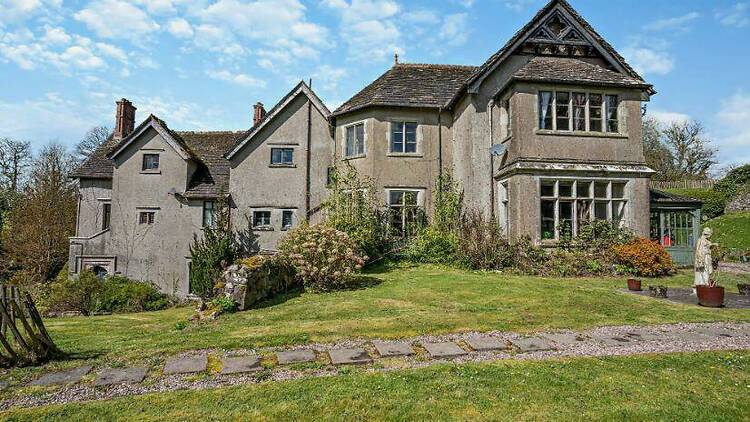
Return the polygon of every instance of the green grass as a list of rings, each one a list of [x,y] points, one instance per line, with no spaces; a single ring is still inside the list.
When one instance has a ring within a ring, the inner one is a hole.
[[[433,420],[727,420],[746,420],[750,411],[750,352],[715,352],[648,356],[640,356],[540,361],[507,361],[480,364],[444,365],[422,369],[370,374],[354,371],[348,375],[281,382],[272,382],[211,390],[170,392],[95,402],[10,411],[1,416],[10,421],[109,420],[170,421],[193,420]]]
[[[750,249],[750,212],[738,212],[724,215],[713,219],[706,222],[705,226],[713,229],[714,234],[711,240],[718,243],[722,246],[733,249]]]
[[[321,294],[292,294],[264,304],[259,308],[222,316],[216,321],[193,324],[179,331],[174,325],[187,320],[194,310],[186,307],[156,312],[90,317],[47,319],[46,325],[57,345],[63,350],[99,365],[160,364],[168,356],[185,350],[202,349],[229,349],[300,344],[312,342],[330,342],[346,338],[399,338],[419,335],[472,331],[511,330],[523,332],[566,328],[583,330],[594,326],[632,324],[638,325],[698,321],[750,321],[750,310],[711,309],[668,303],[618,292],[625,284],[624,278],[558,279],[463,271],[435,266],[411,266],[403,265],[368,273],[372,286],[360,289]],[[677,276],[643,283],[688,287],[692,285],[692,273],[684,273]],[[13,369],[0,377],[16,382],[31,378],[40,368]],[[81,365],[79,359],[48,363],[43,370]],[[724,283],[732,287],[737,276],[726,275]]]

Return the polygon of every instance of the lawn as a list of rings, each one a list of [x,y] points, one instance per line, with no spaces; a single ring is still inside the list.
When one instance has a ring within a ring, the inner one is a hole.
[[[705,226],[713,229],[714,234],[711,240],[718,243],[722,246],[733,249],[750,249],[750,212],[738,212],[724,215],[713,219],[706,222]]]
[[[663,355],[538,361],[505,361],[492,363],[455,365],[447,364],[422,369],[372,374],[356,369],[337,377],[312,378],[285,382],[270,382],[204,391],[181,391],[34,409],[17,409],[2,415],[8,421],[115,420],[161,421],[206,420],[496,420],[746,420],[750,411],[750,352],[714,352]]]
[[[466,331],[512,330],[523,332],[565,328],[581,330],[596,326],[606,325],[671,323],[693,321],[750,321],[750,312],[746,310],[710,309],[668,303],[621,293],[617,290],[625,285],[624,278],[574,279],[555,279],[464,271],[435,266],[396,265],[368,272],[370,285],[359,289],[322,294],[290,294],[251,310],[223,316],[215,321],[189,325],[180,331],[175,325],[186,322],[193,311],[187,307],[155,312],[92,317],[47,319],[47,327],[59,347],[79,358],[89,359],[97,365],[143,363],[156,366],[170,355],[190,349],[229,349],[300,344],[312,342],[330,342],[349,337],[374,338],[394,338]],[[692,285],[692,273],[683,274],[660,280],[660,284],[688,287]],[[16,381],[31,378],[40,368],[11,370],[0,378],[12,378]],[[44,369],[81,365],[78,359],[49,363]],[[726,285],[731,287],[736,276],[727,276]]]

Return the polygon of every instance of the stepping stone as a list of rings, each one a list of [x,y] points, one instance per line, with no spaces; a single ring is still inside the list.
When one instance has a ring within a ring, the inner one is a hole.
[[[664,333],[654,333],[641,330],[636,330],[625,333],[625,337],[637,341],[661,341],[667,339],[667,335]]]
[[[228,374],[243,373],[259,371],[262,369],[260,365],[260,358],[257,356],[240,356],[236,357],[225,357],[222,362],[222,367],[221,374]]]
[[[700,327],[694,329],[695,332],[712,337],[726,338],[739,336],[740,335],[737,331],[725,328],[717,327]]]
[[[542,334],[541,337],[551,341],[560,345],[569,346],[578,344],[584,341],[585,339],[584,337],[578,334],[572,333],[550,333],[546,334]]]
[[[315,361],[316,359],[315,353],[309,349],[302,349],[298,350],[294,350],[279,352],[276,353],[277,359],[279,364],[287,364],[309,362]]]
[[[704,334],[695,332],[673,332],[667,334],[668,338],[672,341],[677,341],[693,343],[702,343],[710,341],[711,339],[710,337]]]
[[[144,367],[133,367],[131,368],[112,368],[104,369],[97,377],[94,382],[94,386],[105,386],[117,384],[129,384],[140,383],[145,377],[148,369]]]
[[[405,342],[395,342],[373,341],[372,343],[375,348],[380,356],[384,357],[405,356],[414,354],[414,351],[410,344]]]
[[[513,340],[510,342],[522,353],[550,350],[554,350],[555,348],[552,343],[548,340],[543,338],[537,337],[528,337],[530,338],[525,338]]]
[[[596,335],[591,337],[597,341],[604,344],[606,346],[611,346],[615,347],[627,345],[635,342],[635,339],[622,336],[600,335]]]
[[[93,368],[91,365],[84,366],[68,370],[46,374],[31,382],[30,385],[35,386],[45,386],[76,383]]]
[[[438,343],[422,343],[422,345],[427,351],[430,357],[438,359],[443,358],[448,358],[460,356],[467,354],[467,352],[460,348],[456,343],[450,342],[442,342]]]
[[[468,345],[475,351],[486,351],[503,350],[508,348],[508,344],[504,341],[494,337],[488,336],[471,336],[465,340]]]
[[[199,356],[175,357],[168,360],[164,368],[164,375],[177,374],[184,374],[201,372],[206,370],[207,366],[207,355],[201,355]]]
[[[329,350],[328,353],[331,361],[333,365],[352,364],[366,364],[372,362],[372,360],[366,351],[361,348],[355,348],[351,349],[339,349]]]

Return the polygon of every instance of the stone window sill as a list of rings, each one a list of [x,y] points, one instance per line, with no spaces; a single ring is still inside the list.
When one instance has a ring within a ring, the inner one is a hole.
[[[253,227],[253,231],[259,231],[263,232],[270,231],[274,231],[274,228],[269,226],[256,226],[258,227]]]
[[[572,131],[557,131],[541,129],[538,129],[534,132],[538,135],[547,136],[559,136],[582,137],[598,138],[621,139],[628,139],[628,134],[616,133],[594,132]]]
[[[139,172],[141,173],[139,174],[147,174],[154,175],[161,174],[161,170],[143,170]]]
[[[363,158],[367,157],[366,156],[366,154],[357,154],[359,155],[345,156],[341,159],[345,161],[351,160]]]
[[[297,167],[296,164],[270,164],[269,167],[272,168],[295,168]]]
[[[424,154],[420,153],[404,153],[394,152],[390,152],[386,155],[389,157],[402,158],[422,158]]]

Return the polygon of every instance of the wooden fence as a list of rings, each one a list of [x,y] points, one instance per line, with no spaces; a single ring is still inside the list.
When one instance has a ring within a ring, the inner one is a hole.
[[[27,292],[23,292],[16,286],[0,284],[0,342],[2,346],[0,350],[0,363],[6,366],[17,366],[33,364],[38,364],[63,355],[61,351],[56,347],[45,328],[41,317],[31,297]]]
[[[667,189],[712,189],[716,182],[717,181],[709,179],[704,180],[690,180],[668,181],[651,181],[651,188],[662,190]]]

